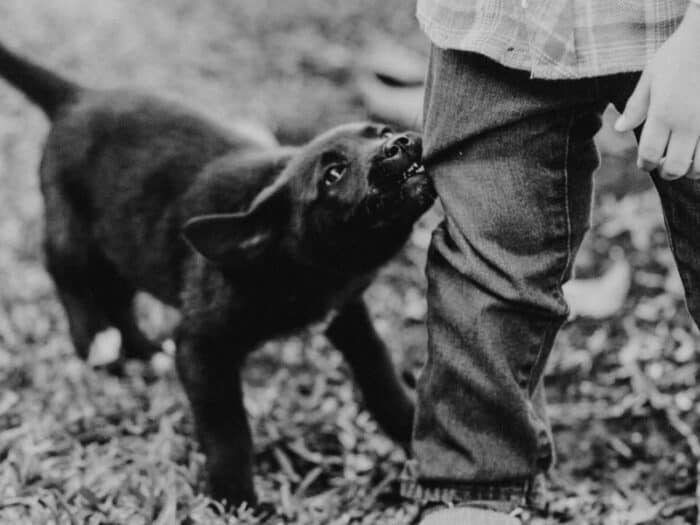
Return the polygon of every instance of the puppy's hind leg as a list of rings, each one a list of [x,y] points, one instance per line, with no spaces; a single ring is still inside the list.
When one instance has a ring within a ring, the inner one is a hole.
[[[51,153],[47,152],[42,160],[40,171],[41,179],[41,187],[45,203],[44,241],[43,245],[47,270],[52,277],[60,300],[65,310],[71,339],[76,352],[84,361],[88,358],[91,345],[96,334],[108,327],[105,313],[101,308],[91,281],[90,248],[90,240],[89,229],[66,197],[57,179],[55,163],[51,158]]]
[[[85,243],[69,242],[70,246],[60,246],[50,236],[45,245],[47,268],[53,279],[59,296],[67,315],[72,342],[78,355],[83,359],[88,358],[92,343],[96,335],[110,326],[117,328],[121,334],[122,342],[120,358],[131,358],[147,360],[160,349],[158,345],[146,338],[137,325],[133,309],[133,301],[134,291],[101,257],[85,247]],[[120,366],[116,365],[110,369],[116,373],[120,372]]]
[[[146,337],[138,325],[134,307],[135,290],[106,262],[102,261],[99,265],[98,277],[100,284],[100,295],[99,299],[102,304],[102,308],[106,312],[109,323],[120,331],[122,339],[121,357],[128,359],[135,359],[143,361],[147,361],[155,354],[160,351],[160,346]]]
[[[53,279],[60,300],[64,308],[68,321],[71,339],[77,354],[82,359],[86,360],[89,355],[90,348],[95,335],[107,327],[107,320],[88,278],[90,272],[87,263],[88,258],[86,254],[79,251],[72,251],[64,250],[49,240],[45,244],[45,249],[47,268]]]
[[[326,331],[327,337],[342,353],[351,367],[355,380],[359,386],[368,409],[385,432],[396,441],[406,447],[410,444],[412,430],[414,406],[396,373],[388,350],[375,330],[366,307],[361,298],[357,298],[346,305],[333,320]]]

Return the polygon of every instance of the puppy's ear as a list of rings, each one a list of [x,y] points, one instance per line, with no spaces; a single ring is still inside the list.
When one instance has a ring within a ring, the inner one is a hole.
[[[197,251],[212,262],[223,265],[240,263],[253,260],[259,257],[279,240],[280,227],[286,219],[289,208],[289,200],[284,182],[277,181],[260,192],[246,212],[204,215],[195,217],[187,221],[183,228],[183,234],[187,242]]]

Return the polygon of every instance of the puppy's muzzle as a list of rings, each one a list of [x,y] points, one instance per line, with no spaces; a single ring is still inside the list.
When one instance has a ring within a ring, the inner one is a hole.
[[[381,164],[383,168],[380,176],[374,180],[380,186],[392,186],[402,183],[412,176],[417,173],[422,173],[421,159],[422,151],[422,142],[419,134],[408,132],[407,133],[397,134],[391,136],[382,144],[380,152],[382,157]]]
[[[404,133],[391,136],[383,145],[383,151],[386,158],[391,159],[402,156],[409,156],[411,161],[419,160],[422,152],[422,146],[420,136],[412,133]]]

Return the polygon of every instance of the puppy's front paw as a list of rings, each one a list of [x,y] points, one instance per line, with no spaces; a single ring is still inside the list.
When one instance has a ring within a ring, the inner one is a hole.
[[[256,507],[258,503],[257,497],[253,488],[252,483],[247,480],[237,479],[230,476],[224,476],[213,473],[208,478],[209,492],[212,498],[218,500],[228,509],[238,508],[243,502],[249,507]]]

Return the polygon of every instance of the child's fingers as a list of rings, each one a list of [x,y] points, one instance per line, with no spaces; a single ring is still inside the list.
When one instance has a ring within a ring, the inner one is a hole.
[[[651,171],[657,168],[666,149],[670,134],[669,128],[659,120],[652,117],[646,121],[641,136],[639,144],[638,161],[638,166],[647,171]]]
[[[688,175],[688,177],[695,180],[700,178],[700,141],[696,147],[694,155],[694,160],[693,167],[691,171]]]
[[[673,132],[670,138],[667,150],[666,158],[661,165],[660,174],[662,178],[669,180],[674,180],[684,176],[689,173],[693,163],[693,158],[697,142],[697,137],[680,132]]]
[[[650,99],[650,75],[645,71],[641,76],[634,91],[628,100],[623,113],[617,120],[614,126],[615,130],[619,132],[624,132],[633,130],[642,124],[647,116]]]
[[[696,147],[695,145],[695,156],[693,162],[693,167],[688,174],[688,178],[695,180],[700,179],[700,143],[699,141]]]

